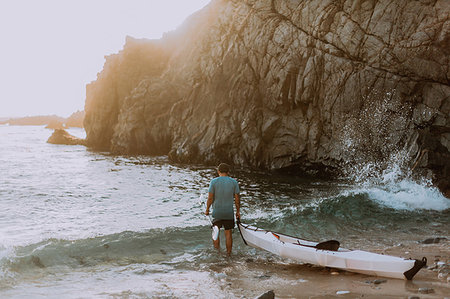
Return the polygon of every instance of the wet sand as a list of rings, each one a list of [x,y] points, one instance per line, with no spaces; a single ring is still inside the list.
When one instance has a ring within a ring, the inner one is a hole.
[[[447,239],[437,244],[425,244],[413,243],[409,245],[399,245],[381,250],[373,249],[369,251],[410,258],[408,257],[420,258],[424,256],[428,259],[427,268],[421,269],[411,281],[389,278],[371,276],[292,262],[288,260],[265,258],[255,260],[251,259],[239,263],[233,262],[233,258],[227,262],[213,266],[210,269],[216,276],[222,289],[229,297],[254,298],[270,290],[274,291],[276,298],[411,298],[443,298],[450,297],[450,281],[447,282],[450,265],[450,243]],[[428,290],[432,288],[432,293],[422,293]]]

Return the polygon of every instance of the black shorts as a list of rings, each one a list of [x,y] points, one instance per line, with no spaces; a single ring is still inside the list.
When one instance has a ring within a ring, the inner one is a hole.
[[[217,219],[213,220],[213,226],[218,226],[216,227],[221,228],[223,226],[225,230],[229,230],[234,228],[235,224],[234,219],[228,220],[224,220]]]

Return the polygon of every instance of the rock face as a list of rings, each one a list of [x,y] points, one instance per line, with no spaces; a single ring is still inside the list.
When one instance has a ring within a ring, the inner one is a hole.
[[[298,172],[326,173],[361,164],[374,164],[381,170],[398,159],[403,167],[433,178],[443,192],[450,192],[450,0],[366,0],[274,0],[270,1],[240,0],[215,0],[202,10],[191,16],[180,29],[164,36],[161,40],[136,40],[128,37],[123,51],[107,57],[105,65],[97,80],[87,86],[85,125],[88,145],[122,153],[168,154],[173,161],[214,164],[223,161],[239,165],[270,169],[287,168]]]
[[[75,145],[86,145],[86,144],[85,140],[74,136],[70,134],[66,131],[63,129],[55,129],[55,130],[48,140],[47,142],[53,144]]]

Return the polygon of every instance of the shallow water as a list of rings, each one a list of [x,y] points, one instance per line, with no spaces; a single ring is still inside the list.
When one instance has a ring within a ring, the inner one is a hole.
[[[207,218],[201,212],[198,197],[207,192],[208,182],[215,177],[215,170],[204,166],[171,164],[166,157],[118,156],[88,150],[82,146],[53,145],[45,143],[52,132],[39,126],[0,126],[0,162],[2,173],[0,180],[0,297],[23,298],[35,297],[58,298],[97,297],[101,298],[158,297],[239,297],[242,293],[239,289],[233,294],[225,293],[223,277],[236,270],[251,271],[253,261],[258,265],[262,263],[282,264],[286,261],[267,253],[246,247],[241,240],[238,231],[234,232],[234,256],[230,259],[218,254],[212,249]],[[434,236],[449,237],[450,201],[425,183],[417,183],[407,178],[393,179],[396,173],[389,172],[377,182],[355,183],[347,179],[328,181],[240,169],[232,174],[239,181],[242,193],[242,221],[269,229],[312,240],[339,239],[343,247],[375,250],[400,243],[410,244]],[[70,129],[71,134],[84,138],[84,130]]]

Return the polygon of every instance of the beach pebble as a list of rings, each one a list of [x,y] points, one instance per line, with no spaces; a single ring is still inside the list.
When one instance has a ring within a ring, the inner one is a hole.
[[[339,275],[339,272],[336,272],[334,271],[329,274],[333,275]]]
[[[434,289],[425,287],[421,288],[418,289],[419,293],[426,294],[434,293]]]
[[[378,284],[385,283],[388,281],[385,279],[376,279],[372,282],[375,284]]]
[[[256,299],[274,299],[275,297],[274,291],[273,290],[269,290],[271,291],[268,291],[255,298]]]
[[[420,297],[416,296],[409,296],[408,299],[420,299]]]
[[[337,291],[336,294],[339,295],[349,294],[351,292],[349,291]]]

